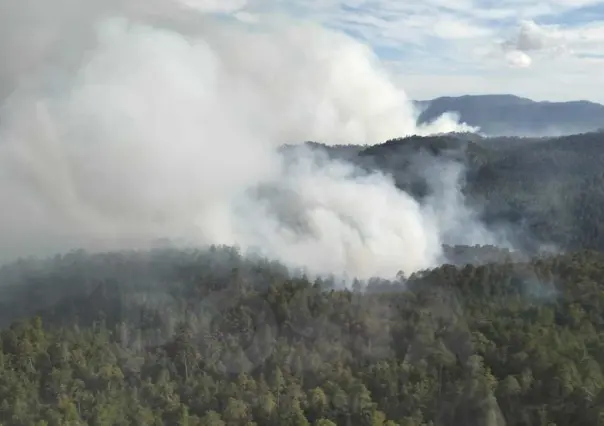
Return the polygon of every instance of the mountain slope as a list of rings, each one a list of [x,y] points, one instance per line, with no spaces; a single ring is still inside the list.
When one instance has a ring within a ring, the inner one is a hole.
[[[592,132],[553,138],[524,138],[504,137],[482,138],[475,135],[453,134],[436,136],[399,138],[377,145],[361,148],[355,158],[350,150],[325,148],[332,157],[340,157],[366,170],[377,170],[393,177],[397,187],[420,199],[430,194],[424,166],[432,161],[452,161],[464,163],[465,168],[464,191],[467,203],[477,207],[484,222],[493,227],[510,227],[510,236],[518,246],[531,250],[542,244],[552,245],[564,250],[590,249],[604,250],[604,176],[601,165],[604,161],[604,132]]]
[[[558,102],[537,102],[532,100],[511,95],[467,95],[458,97],[440,97],[432,100],[415,102],[422,112],[417,122],[422,123],[430,122],[445,112],[457,112],[460,116],[460,120],[474,126],[479,126],[482,132],[490,136],[557,136],[594,131],[604,127],[604,105],[586,101]]]

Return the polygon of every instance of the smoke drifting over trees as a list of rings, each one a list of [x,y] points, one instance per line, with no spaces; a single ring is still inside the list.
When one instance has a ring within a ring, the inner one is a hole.
[[[0,0],[0,55],[11,60],[0,62],[0,261],[0,349],[0,423],[21,426],[97,425],[282,426],[400,426],[601,425],[604,396],[602,325],[604,251],[604,188],[602,132],[552,139],[483,138],[448,114],[424,124],[403,90],[395,85],[370,49],[343,35],[305,22],[235,22],[207,13],[240,8],[242,1],[154,1]],[[34,255],[44,259],[11,260]]]
[[[4,208],[0,217],[0,255],[6,260],[22,255],[43,254],[79,247],[91,250],[148,247],[161,238],[180,244],[235,244],[318,274],[333,273],[364,277],[375,275],[394,276],[401,268],[407,273],[434,265],[439,259],[442,239],[458,221],[470,222],[458,185],[459,173],[446,174],[434,167],[429,180],[439,196],[423,205],[395,187],[390,178],[379,173],[364,175],[341,161],[319,160],[314,152],[298,150],[296,158],[285,162],[276,149],[283,144],[312,140],[330,143],[368,144],[399,136],[469,129],[447,115],[426,126],[416,126],[417,113],[401,88],[396,87],[368,48],[341,34],[305,23],[267,23],[260,27],[228,22],[174,3],[63,2],[63,6],[34,0],[6,6],[2,14],[2,53],[16,59],[0,65],[4,92],[0,138],[0,199]],[[256,194],[258,186],[274,188],[270,202]],[[304,228],[290,226],[296,219]]]

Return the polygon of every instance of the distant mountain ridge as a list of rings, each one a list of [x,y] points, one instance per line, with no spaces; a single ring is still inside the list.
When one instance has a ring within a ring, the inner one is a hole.
[[[421,112],[417,123],[426,123],[432,121],[444,113],[449,112],[458,113],[461,121],[473,126],[480,126],[481,132],[489,136],[553,137],[594,131],[604,128],[604,105],[584,100],[563,102],[536,101],[518,96],[504,94],[502,95],[472,95],[439,97],[431,100],[419,100],[414,102]]]

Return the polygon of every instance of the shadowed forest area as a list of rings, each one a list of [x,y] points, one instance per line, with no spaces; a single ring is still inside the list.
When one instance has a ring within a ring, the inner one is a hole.
[[[392,175],[398,187],[420,199],[426,196],[429,188],[421,171],[424,164],[421,157],[447,159],[462,163],[465,168],[465,184],[463,188],[467,203],[475,207],[485,223],[495,227],[499,224],[508,228],[515,247],[533,251],[539,246],[550,244],[562,250],[604,249],[604,238],[601,219],[604,214],[604,174],[601,165],[604,160],[604,132],[593,132],[555,138],[521,138],[509,137],[485,138],[472,134],[462,134],[394,139],[372,147],[323,147],[332,157],[347,159],[367,169],[380,170]]]
[[[464,192],[468,203],[476,208],[485,224],[505,230],[516,251],[494,246],[445,246],[444,265],[391,280],[379,278],[343,283],[337,277],[309,277],[268,260],[246,256],[230,246],[190,250],[164,249],[93,254],[77,251],[45,259],[24,259],[0,268],[0,425],[198,425],[211,426],[334,425],[356,426],[485,425],[551,426],[604,424],[604,216],[603,133],[590,133],[551,139],[484,138],[462,134],[398,139],[370,147],[317,147],[369,170],[378,169],[393,175],[398,187],[421,199],[430,195],[418,169],[424,158],[447,158],[465,164]]]

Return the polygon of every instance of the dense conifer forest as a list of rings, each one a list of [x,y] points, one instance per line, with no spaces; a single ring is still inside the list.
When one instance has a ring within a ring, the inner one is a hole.
[[[533,426],[604,425],[604,172],[603,134],[593,133],[554,139],[482,138],[471,134],[393,140],[377,146],[325,148],[330,155],[393,174],[398,186],[421,199],[426,192],[410,161],[424,155],[464,162],[466,171],[464,189],[468,202],[481,207],[481,218],[490,225],[510,224],[519,252],[492,246],[445,246],[446,264],[395,279],[343,282],[336,277],[310,277],[269,260],[242,255],[236,248],[164,249],[93,254],[78,250],[46,259],[23,259],[0,268],[0,423],[5,426],[90,425],[364,426],[485,426],[506,425]],[[555,252],[542,253],[541,246],[555,246]]]

